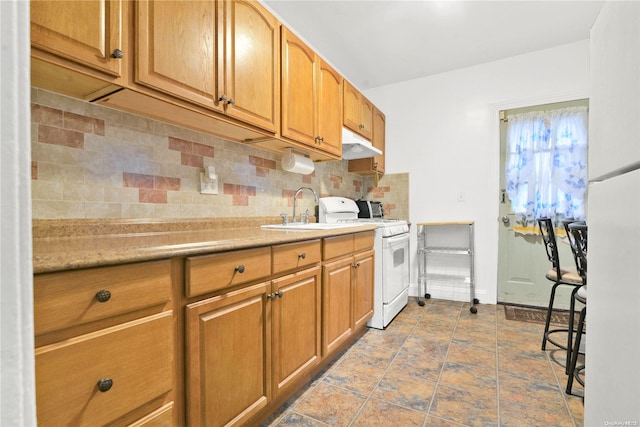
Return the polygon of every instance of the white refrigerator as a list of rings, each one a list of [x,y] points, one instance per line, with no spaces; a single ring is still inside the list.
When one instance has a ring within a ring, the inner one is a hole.
[[[587,210],[588,238],[588,281],[585,388],[585,426],[622,425],[640,425],[640,309],[640,1],[606,1],[592,28],[590,41],[589,184]]]

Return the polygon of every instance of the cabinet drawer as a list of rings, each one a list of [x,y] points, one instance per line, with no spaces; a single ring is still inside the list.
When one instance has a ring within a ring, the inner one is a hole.
[[[353,234],[346,235],[326,238],[324,239],[323,256],[324,260],[330,259],[344,255],[353,253],[354,247],[354,239]]]
[[[271,247],[260,248],[186,258],[186,295],[189,297],[237,285],[266,277],[271,276]]]
[[[172,390],[174,344],[172,310],[57,343],[37,348],[35,352],[37,413],[39,425],[45,426],[80,425],[104,425]],[[111,389],[101,392],[97,383],[101,380],[112,379]]]
[[[173,406],[174,406],[172,401],[157,410],[153,412],[131,424],[127,427],[168,427],[174,425],[173,419],[174,415]]]
[[[273,262],[272,266],[273,274],[277,274],[286,271],[312,265],[321,261],[321,245],[320,240],[313,240],[288,244],[278,245],[273,247]]]
[[[152,306],[164,304],[171,299],[171,272],[170,261],[163,261],[125,265],[38,275],[34,276],[34,312],[35,334],[39,335],[69,327],[79,325]],[[102,299],[106,299],[107,292],[102,291],[108,291],[109,298],[103,302],[98,301],[98,293],[102,292]]]
[[[357,252],[364,250],[372,249],[374,245],[374,231],[363,232],[354,234],[354,251]]]

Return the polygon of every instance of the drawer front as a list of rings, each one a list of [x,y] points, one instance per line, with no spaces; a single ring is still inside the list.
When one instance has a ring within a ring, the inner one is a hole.
[[[175,425],[173,419],[174,417],[173,402],[170,402],[157,410],[153,412],[131,424],[127,427],[170,427]]]
[[[267,277],[271,275],[271,247],[260,248],[187,258],[186,263],[186,295],[189,297],[237,285]]]
[[[372,249],[374,245],[374,231],[368,231],[366,232],[362,232],[354,234],[354,251],[357,252],[364,250]]]
[[[60,426],[64,425],[89,426],[104,425],[172,390],[174,343],[172,312],[168,311],[58,343],[38,348],[35,350],[37,415],[40,426]],[[99,391],[99,380],[112,380],[112,386],[106,391]]]
[[[166,304],[171,298],[171,271],[170,260],[163,261],[125,265],[38,275],[34,276],[34,312],[35,334],[38,335],[102,319],[152,306]]]
[[[348,235],[325,238],[324,240],[323,253],[323,259],[325,260],[353,253],[354,247],[354,238],[352,233]]]
[[[272,266],[273,274],[275,274],[312,265],[321,261],[321,240],[313,240],[288,244],[278,245],[273,247],[273,264]]]

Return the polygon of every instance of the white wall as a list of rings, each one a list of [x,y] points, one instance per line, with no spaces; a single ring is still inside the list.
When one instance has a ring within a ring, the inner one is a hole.
[[[29,144],[30,136],[29,69],[29,3],[22,1],[8,2],[3,0],[0,4],[1,61],[0,66],[0,139],[2,146],[0,157],[0,385],[0,426],[36,426],[33,307],[30,189],[31,166]]]
[[[408,172],[410,184],[410,219],[413,224],[427,221],[472,220],[476,225],[475,243],[476,263],[476,295],[482,303],[495,303],[497,298],[499,161],[498,110],[588,97],[589,44],[586,40],[567,45],[437,75],[368,90],[364,94],[386,114],[386,173]],[[416,284],[417,263],[415,258],[416,226],[412,230],[412,284]],[[461,192],[465,201],[457,201]],[[414,287],[411,295],[418,295]]]

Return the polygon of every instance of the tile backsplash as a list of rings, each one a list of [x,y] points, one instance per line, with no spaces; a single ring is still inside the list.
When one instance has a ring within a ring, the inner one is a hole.
[[[307,176],[284,171],[280,165],[281,154],[229,141],[210,135],[78,100],[32,87],[32,207],[34,219],[99,218],[193,218],[274,216],[291,211],[293,194],[300,186],[310,186],[321,196],[363,197],[383,201],[387,216],[408,219],[408,174],[385,175],[375,188],[372,178],[348,173],[348,161],[315,162],[315,172]],[[200,174],[208,164],[214,166],[218,177],[218,195],[200,195]],[[313,213],[313,197],[307,192],[302,192],[299,201],[302,211],[308,207]]]

